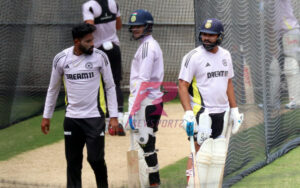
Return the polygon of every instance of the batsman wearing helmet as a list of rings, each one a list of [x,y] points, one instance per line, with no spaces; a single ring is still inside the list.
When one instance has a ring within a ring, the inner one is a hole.
[[[130,112],[133,118],[133,126],[129,127],[139,130],[134,135],[134,140],[139,144],[136,144],[139,154],[139,164],[140,182],[143,187],[158,187],[160,183],[159,168],[155,146],[156,140],[156,134],[163,107],[162,98],[162,93],[158,84],[156,83],[162,83],[164,74],[163,55],[159,44],[151,35],[154,22],[153,18],[150,12],[140,9],[133,11],[130,16],[128,24],[129,26],[129,30],[132,34],[131,39],[138,40],[140,44],[135,54],[131,64],[130,81],[130,91],[128,112]],[[146,97],[139,102],[139,98],[142,93],[147,93]],[[136,108],[138,104],[139,108]]]
[[[196,152],[198,151],[196,158],[197,165],[198,177],[193,176],[193,166],[191,158],[188,161],[186,174],[187,176],[188,187],[194,187],[194,179],[199,178],[201,186],[205,186],[210,182],[208,171],[209,166],[201,165],[201,161],[208,164],[211,163],[211,157],[213,154],[204,151],[203,155],[199,152],[206,141],[210,140],[207,147],[202,149],[212,148],[213,140],[220,138],[224,139],[230,112],[230,121],[233,121],[232,133],[236,133],[241,125],[243,116],[239,111],[235,99],[234,89],[232,79],[234,75],[232,62],[230,52],[220,46],[224,37],[224,31],[223,24],[218,19],[212,18],[204,21],[200,28],[199,39],[201,45],[188,53],[183,58],[179,78],[179,92],[181,103],[185,111],[183,118],[183,126],[189,136],[194,136]],[[221,176],[220,172],[215,172],[213,176]],[[202,158],[207,155],[210,156],[205,159]],[[187,126],[193,125],[192,129]],[[225,148],[217,148],[223,150]]]

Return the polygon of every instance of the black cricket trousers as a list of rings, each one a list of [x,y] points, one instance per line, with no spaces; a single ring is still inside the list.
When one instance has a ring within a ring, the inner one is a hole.
[[[81,175],[83,155],[83,150],[85,143],[87,148],[87,159],[93,170],[95,175],[98,188],[104,188],[108,187],[107,173],[107,169],[106,164],[104,158],[104,153],[105,139],[104,135],[105,127],[105,119],[100,117],[92,118],[81,119],[71,118],[65,117],[64,124],[65,150],[65,154],[67,162],[67,188],[81,188],[82,186]]]

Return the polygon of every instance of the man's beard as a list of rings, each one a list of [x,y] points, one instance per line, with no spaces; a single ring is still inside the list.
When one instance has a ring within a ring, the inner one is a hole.
[[[94,52],[93,51],[94,46],[89,47],[91,48],[86,49],[84,46],[80,45],[79,48],[81,52],[85,54],[90,55]]]
[[[208,51],[212,51],[210,50],[214,49],[215,46],[217,46],[217,42],[212,43],[209,41],[204,41],[208,44],[204,44],[204,42],[202,42],[203,47]]]

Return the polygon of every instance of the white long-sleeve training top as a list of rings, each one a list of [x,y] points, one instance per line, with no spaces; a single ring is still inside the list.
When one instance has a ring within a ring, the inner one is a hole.
[[[83,54],[79,56],[75,55],[73,51],[74,47],[73,46],[66,49],[56,55],[53,61],[52,73],[46,99],[43,116],[45,118],[51,118],[55,109],[57,97],[59,93],[62,79],[63,79],[66,93],[66,117],[75,118],[80,118],[103,117],[106,112],[106,107],[104,94],[103,81],[105,84],[105,90],[107,94],[108,110],[111,117],[118,117],[117,101],[115,87],[109,61],[105,53],[98,49],[94,48],[94,52],[90,55]]]
[[[157,41],[150,35],[141,39],[141,43],[135,54],[131,64],[130,81],[130,86],[129,109],[129,113],[134,103],[141,85],[141,83],[146,82],[163,82],[164,72],[163,56],[162,51]],[[153,100],[161,98],[163,94],[160,89],[160,87],[156,88],[152,88],[151,86],[146,90],[150,92],[149,93],[148,98]]]

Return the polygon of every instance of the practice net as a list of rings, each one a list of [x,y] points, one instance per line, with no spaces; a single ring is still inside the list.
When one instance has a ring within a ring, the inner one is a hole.
[[[234,65],[235,75],[234,81],[236,98],[241,111],[245,114],[245,120],[242,127],[242,131],[232,137],[228,153],[225,170],[223,187],[227,187],[238,181],[250,173],[271,162],[289,151],[300,143],[300,126],[299,109],[285,109],[285,105],[289,102],[290,95],[289,88],[299,88],[300,76],[290,84],[287,80],[287,72],[284,66],[284,59],[282,41],[282,33],[277,29],[279,20],[283,19],[280,13],[284,11],[280,5],[280,0],[256,0],[252,1],[244,0],[237,1],[231,0],[195,0],[195,12],[196,28],[206,17],[215,17],[221,20],[225,26],[225,39],[222,45],[231,52]],[[300,19],[298,9],[300,5],[299,1],[291,1],[294,12],[298,20]],[[295,72],[299,72],[299,64]]]

